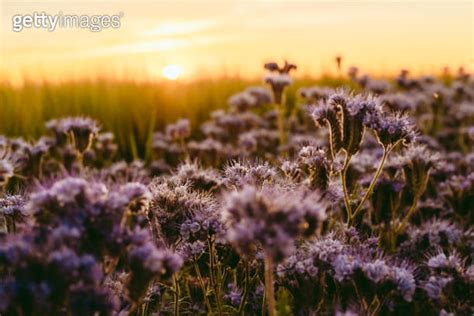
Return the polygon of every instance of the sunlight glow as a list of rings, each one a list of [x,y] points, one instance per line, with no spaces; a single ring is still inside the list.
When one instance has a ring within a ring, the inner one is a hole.
[[[162,75],[166,78],[170,80],[176,80],[183,72],[183,68],[177,65],[171,64],[163,68]]]
[[[350,66],[357,66],[362,72],[375,76],[396,75],[402,69],[410,69],[412,76],[441,73],[447,65],[452,71],[462,66],[469,71],[473,70],[474,7],[471,1],[440,0],[432,3],[427,0],[354,0],[338,1],[316,0],[257,0],[253,1],[231,0],[219,1],[185,0],[138,1],[144,5],[136,6],[136,0],[122,0],[117,8],[116,1],[99,1],[100,6],[85,6],[77,1],[55,0],[40,1],[12,0],[0,1],[0,81],[22,82],[26,80],[39,81],[46,79],[56,81],[106,76],[121,80],[131,76],[135,79],[193,80],[203,77],[238,76],[255,79],[261,78],[263,62],[288,60],[295,63],[307,73],[296,71],[295,76],[340,75],[333,59],[337,53],[343,57],[341,66],[343,75]],[[61,10],[66,14],[94,14],[97,10],[108,14],[125,13],[120,29],[105,29],[99,33],[79,28],[59,28],[52,32],[32,27],[19,32],[12,31],[12,17],[19,13],[19,2],[24,13],[41,12],[56,14]],[[93,4],[97,1],[84,0]]]

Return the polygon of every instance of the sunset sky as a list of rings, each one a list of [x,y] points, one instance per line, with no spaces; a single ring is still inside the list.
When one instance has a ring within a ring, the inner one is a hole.
[[[356,65],[364,71],[379,75],[397,72],[401,68],[410,68],[416,73],[429,73],[440,71],[444,66],[474,68],[473,44],[474,40],[473,1],[458,2],[444,1],[434,3],[427,1],[347,1],[343,2],[325,1],[162,1],[45,1],[37,2],[0,0],[1,23],[0,38],[0,78],[16,82],[26,78],[34,80],[41,79],[55,81],[103,76],[154,79],[165,78],[182,80],[223,75],[259,76],[262,72],[261,65],[264,61],[288,59],[300,65],[299,75],[316,75],[334,70],[334,55],[343,55],[345,66]],[[58,29],[52,33],[42,29],[26,29],[19,33],[12,32],[12,16],[18,14],[31,14],[35,11],[44,11],[48,14],[104,14],[111,15],[123,13],[120,29],[107,29],[97,33],[78,29]]]

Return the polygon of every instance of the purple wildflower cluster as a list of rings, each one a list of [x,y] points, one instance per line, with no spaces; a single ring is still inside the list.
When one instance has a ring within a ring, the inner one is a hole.
[[[46,124],[48,134],[34,141],[0,136],[0,314],[5,315],[306,315],[468,315],[474,313],[474,232],[472,226],[474,218],[474,78],[464,71],[450,78],[412,77],[407,70],[391,80],[374,79],[351,67],[348,79],[338,86],[290,87],[299,83],[290,77],[297,68],[293,63],[266,63],[265,87],[250,87],[227,98],[229,108],[212,112],[204,123],[182,118],[151,135],[147,159],[125,162],[111,132],[101,131],[99,122],[87,117],[55,118]],[[341,72],[342,58],[335,58]]]
[[[275,262],[279,262],[292,253],[294,249],[294,240],[300,236],[311,236],[319,229],[326,218],[326,210],[327,206],[322,203],[320,195],[305,189],[295,188],[284,188],[272,185],[266,185],[261,188],[247,186],[241,190],[229,194],[223,209],[224,222],[228,225],[227,237],[230,243],[234,245],[243,256],[248,256],[255,252],[260,246],[265,254],[271,257]]]
[[[25,315],[52,314],[67,312],[77,315],[91,315],[96,313],[107,315],[128,311],[132,312],[142,301],[151,283],[155,280],[167,281],[182,265],[181,257],[169,250],[155,244],[147,227],[140,227],[138,218],[142,212],[147,212],[151,196],[145,185],[134,183],[110,188],[99,182],[90,182],[81,178],[70,177],[56,181],[49,186],[36,189],[29,197],[25,212],[31,216],[31,225],[23,225],[21,229],[7,234],[0,247],[0,258],[3,267],[1,277],[2,281],[0,306],[3,312],[10,314],[20,313]],[[127,273],[127,278],[123,285],[123,291],[118,297],[106,286],[108,278],[119,273]]]

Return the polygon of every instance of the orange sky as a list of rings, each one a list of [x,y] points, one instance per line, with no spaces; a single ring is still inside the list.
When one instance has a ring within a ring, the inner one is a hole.
[[[473,1],[456,2],[452,1],[431,2],[427,1],[342,1],[230,1],[226,0],[202,1],[76,1],[57,0],[36,2],[0,0],[1,29],[0,34],[0,78],[20,82],[22,78],[55,80],[103,76],[145,78],[161,78],[165,67],[171,64],[182,70],[181,79],[190,79],[202,76],[218,76],[224,73],[232,75],[257,76],[262,74],[261,64],[271,59],[288,59],[300,65],[299,74],[317,75],[324,71],[334,71],[334,55],[342,54],[346,65],[358,65],[362,70],[376,74],[393,73],[404,67],[423,73],[438,71],[447,65],[453,68],[463,66],[473,69],[474,61],[473,52],[474,8]],[[58,29],[53,31],[26,29],[19,33],[12,32],[12,16],[16,14],[30,14],[35,11],[44,11],[49,14],[113,14],[123,13],[121,29],[109,29],[96,33],[85,30]]]

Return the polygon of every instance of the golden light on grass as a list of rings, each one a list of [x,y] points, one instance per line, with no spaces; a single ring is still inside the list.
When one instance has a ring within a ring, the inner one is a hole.
[[[170,64],[163,68],[162,74],[163,76],[164,77],[169,80],[175,80],[179,78],[182,74],[183,73],[183,69],[181,66],[173,64]]]

